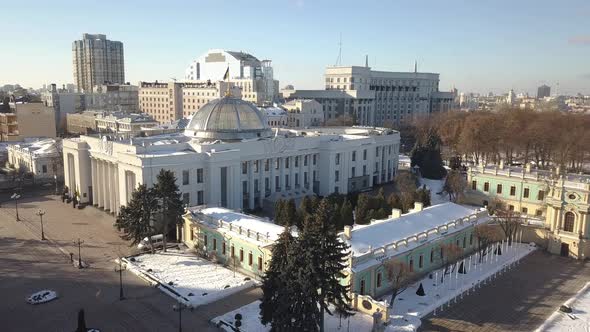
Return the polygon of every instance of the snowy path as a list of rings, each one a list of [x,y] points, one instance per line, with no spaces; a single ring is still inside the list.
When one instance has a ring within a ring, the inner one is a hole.
[[[446,275],[442,283],[440,281],[442,274],[442,270],[433,271],[431,280],[430,275],[413,284],[396,297],[393,307],[393,313],[391,317],[394,327],[387,331],[415,331],[420,325],[420,318],[441,309],[449,302],[458,301],[464,295],[469,294],[474,287],[480,287],[496,274],[510,269],[513,264],[537,249],[529,244],[515,243],[510,248],[504,242],[501,255],[489,254],[485,256],[482,263],[478,263],[477,255],[473,255],[460,261],[459,264],[463,263],[466,271],[465,275],[458,272],[458,268],[451,273]],[[425,292],[425,296],[419,296],[415,293],[421,283]],[[390,295],[381,298],[380,300],[389,301]]]
[[[445,179],[438,180],[434,180],[425,178],[419,178],[420,187],[425,185],[430,191],[431,201],[431,205],[435,205],[447,202],[449,202],[448,194],[443,194],[439,195],[438,193],[442,192],[445,180]]]
[[[241,274],[228,269],[218,264],[213,263],[189,253],[168,252],[168,253],[145,254],[134,257],[135,261],[127,260],[127,267],[130,271],[143,278],[158,282],[160,290],[182,302],[193,307],[213,302],[247,288],[257,285],[256,281],[252,280]],[[174,284],[169,285],[170,281]]]
[[[546,322],[537,329],[536,332],[564,332],[568,331],[575,332],[586,332],[590,331],[590,282],[588,282],[577,294],[567,301],[564,304],[572,308],[572,313],[567,314],[557,310],[548,318]]]

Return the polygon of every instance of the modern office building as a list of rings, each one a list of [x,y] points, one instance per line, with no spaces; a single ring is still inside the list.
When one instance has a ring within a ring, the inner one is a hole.
[[[486,206],[493,204],[496,200],[504,203],[508,209],[520,214],[527,219],[534,218],[539,219],[543,225],[541,234],[547,242],[547,247],[550,252],[580,259],[587,259],[590,255],[590,175],[570,174],[564,174],[558,169],[551,171],[532,169],[529,164],[524,167],[505,167],[501,161],[500,165],[481,165],[468,169],[468,182],[469,188],[466,195],[467,203]]]
[[[91,34],[85,33],[81,40],[74,41],[72,45],[73,61],[73,70],[75,83],[77,87],[78,92],[92,92],[95,86],[106,84],[121,84],[125,83],[123,42],[108,40],[104,34]]]
[[[174,171],[185,203],[192,206],[205,204],[236,209],[252,209],[273,203],[279,199],[300,198],[307,195],[328,195],[332,193],[346,193],[367,189],[379,184],[392,181],[397,171],[399,147],[399,132],[390,129],[367,127],[314,128],[310,130],[270,129],[262,113],[252,104],[233,97],[223,97],[207,103],[193,116],[183,133],[130,139],[86,136],[64,140],[65,184],[80,193],[82,203],[89,202],[116,214],[120,206],[126,204],[138,184],[153,185],[160,170],[165,169]]]
[[[376,71],[367,66],[334,66],[326,68],[325,77],[325,90],[297,90],[289,95],[289,99],[301,98],[314,99],[322,104],[326,121],[346,115],[354,118],[355,122],[361,125],[399,125],[402,121],[410,120],[419,115],[425,115],[436,112],[449,110],[453,107],[454,97],[453,93],[439,92],[439,74],[414,72],[396,72]]]
[[[543,86],[538,87],[537,94],[537,99],[541,99],[546,97],[550,97],[551,93],[551,89],[550,87],[546,85],[541,85]]]
[[[185,75],[185,79],[191,81],[205,81],[216,82],[222,80],[228,80],[234,83],[242,90],[242,98],[257,105],[270,104],[278,98],[278,81],[274,80],[272,64],[270,60],[265,60],[261,61],[253,55],[244,52],[228,51],[217,49],[212,49],[192,62],[186,70]]]

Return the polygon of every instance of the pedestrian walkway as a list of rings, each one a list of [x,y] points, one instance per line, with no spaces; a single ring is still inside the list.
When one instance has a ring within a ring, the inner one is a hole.
[[[517,268],[493,281],[442,312],[437,312],[437,316],[431,315],[423,319],[421,331],[496,332],[509,331],[513,332],[524,331],[533,331],[540,325],[565,301],[572,296],[587,282],[590,275],[590,264],[549,254],[539,250],[524,258]]]

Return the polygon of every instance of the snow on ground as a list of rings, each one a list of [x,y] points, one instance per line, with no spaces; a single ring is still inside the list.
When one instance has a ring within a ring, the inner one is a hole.
[[[261,324],[259,316],[259,309],[260,301],[256,301],[212,319],[213,323],[217,324],[221,321],[233,325],[235,321],[235,315],[239,312],[242,316],[242,324],[240,328],[240,332],[263,332],[270,331],[270,325],[266,326]],[[342,322],[337,314],[333,316],[326,313],[325,318],[326,331],[337,331],[341,330],[358,331],[371,331],[373,322],[373,318],[369,315],[358,313],[349,318],[342,318]],[[221,323],[220,327],[226,331],[230,332],[234,332],[233,329]]]
[[[191,253],[176,252],[160,252],[153,254],[148,253],[133,257],[136,261],[131,261],[131,258],[126,259],[128,269],[139,276],[159,283],[160,290],[182,302],[193,307],[213,302],[244,289],[254,286],[258,283],[253,280],[247,280],[245,275],[236,272],[234,277],[233,271],[220,265],[198,257]],[[173,281],[173,285],[168,284]]]
[[[416,331],[421,324],[421,318],[443,305],[497,274],[509,269],[509,265],[513,264],[536,249],[534,245],[515,243],[512,247],[508,247],[505,242],[500,255],[493,254],[490,248],[490,254],[486,255],[483,261],[480,265],[474,255],[463,260],[467,274],[456,273],[457,269],[450,275],[445,276],[443,283],[439,284],[441,276],[441,271],[433,271],[433,279],[426,277],[409,287],[396,298],[390,318],[390,324],[386,327],[386,332],[409,332]],[[270,326],[263,326],[259,319],[259,307],[260,301],[256,301],[211,320],[217,324],[221,321],[232,325],[235,320],[235,314],[240,313],[242,317],[242,325],[239,330],[245,332],[270,331]],[[350,331],[370,331],[372,327],[372,316],[358,312],[350,320]],[[339,319],[338,315],[332,316],[326,315],[326,331],[338,331]],[[421,282],[426,295],[422,297],[415,294]],[[348,320],[342,319],[342,330],[347,330]],[[232,329],[222,324],[222,328],[228,332],[232,332]],[[384,296],[381,300],[389,300],[391,296]]]
[[[446,275],[442,283],[440,281],[442,274],[442,270],[432,271],[432,280],[429,275],[413,284],[395,298],[392,312],[390,313],[393,327],[387,331],[415,331],[420,325],[420,319],[435,310],[439,311],[441,306],[457,297],[468,293],[470,289],[477,286],[500,271],[506,270],[508,266],[518,261],[536,249],[532,244],[515,243],[509,248],[505,242],[500,255],[494,255],[490,247],[490,253],[485,256],[482,264],[478,263],[477,255],[473,255],[461,261],[464,265],[467,273],[463,274],[457,273],[459,268],[455,269],[453,273]],[[421,282],[425,292],[425,296],[419,296],[415,294],[419,287]],[[386,295],[378,300],[389,302],[391,295]]]
[[[548,318],[546,322],[539,327],[536,331],[539,332],[563,332],[567,331],[576,332],[585,332],[590,331],[590,282],[588,282],[577,294],[563,304],[572,308],[572,312],[568,314],[557,310]]]
[[[419,177],[420,188],[425,185],[430,190],[431,200],[431,205],[435,205],[447,202],[449,202],[449,198],[447,194],[443,194],[439,195],[438,193],[442,192],[445,180],[446,179],[436,180]]]

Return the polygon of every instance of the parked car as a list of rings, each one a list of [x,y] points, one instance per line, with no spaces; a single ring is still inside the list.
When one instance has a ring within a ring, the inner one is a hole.
[[[150,244],[150,238],[151,240],[151,246],[153,246],[153,248],[158,248],[163,246],[163,238],[164,240],[163,234],[158,234],[150,237],[146,237],[138,244],[137,248],[141,250],[147,250],[151,249]]]

